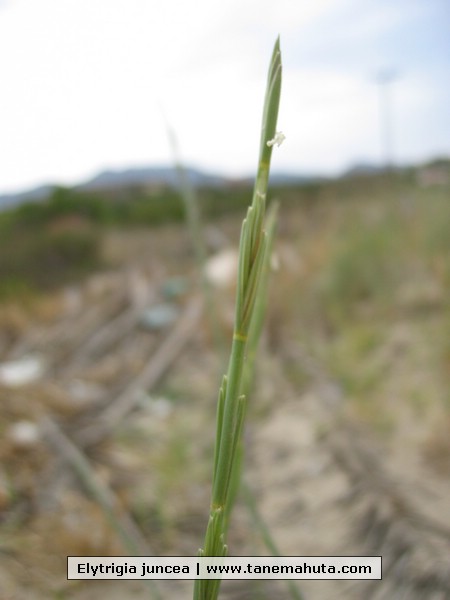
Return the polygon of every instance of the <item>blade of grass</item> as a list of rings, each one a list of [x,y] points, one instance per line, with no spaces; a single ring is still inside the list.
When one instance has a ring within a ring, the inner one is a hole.
[[[267,243],[267,250],[253,316],[250,325],[247,346],[247,357],[243,375],[242,390],[247,398],[250,393],[254,376],[257,349],[262,329],[266,309],[268,284],[275,233],[277,222],[278,204],[274,203],[270,207],[266,221]],[[246,484],[245,480],[241,482],[241,474],[243,459],[243,444],[241,440],[233,470],[230,494],[230,510],[240,486],[242,486],[243,498],[255,526],[259,532],[264,544],[272,556],[281,556],[279,549],[258,509],[254,495],[250,487]],[[295,581],[287,579],[285,582],[291,597],[295,600],[304,600],[302,595]]]
[[[256,356],[259,341],[263,325],[267,300],[268,283],[272,256],[272,252],[277,222],[278,204],[271,204],[266,221],[267,246],[254,310],[250,325],[247,344],[246,357],[246,361],[243,374],[242,385],[242,392],[244,396],[248,398],[250,393],[254,375]],[[234,461],[230,487],[230,497],[227,509],[227,519],[229,516],[240,486],[243,456],[243,444],[240,443],[235,461]]]
[[[207,253],[203,233],[201,209],[198,196],[182,160],[176,135],[163,113],[168,138],[172,153],[175,169],[177,174],[179,191],[183,202],[186,222],[192,242],[198,272],[200,276],[201,286],[214,344],[217,352],[221,359],[221,364],[225,364],[225,343],[219,325],[211,285],[206,275],[206,265]]]
[[[41,422],[41,428],[49,445],[53,447],[73,469],[87,491],[101,509],[105,518],[116,533],[131,556],[145,556],[151,553],[146,540],[134,521],[128,513],[119,511],[117,499],[111,489],[103,483],[95,473],[84,453],[69,439],[55,421],[49,417],[44,417]],[[159,589],[158,584],[155,580],[144,580],[144,584],[149,588],[150,595],[153,600],[163,600]]]
[[[231,499],[230,488],[234,466],[238,455],[245,411],[245,398],[241,393],[242,381],[249,331],[264,266],[267,240],[264,229],[265,203],[268,185],[270,164],[273,145],[280,142],[282,134],[276,134],[276,127],[281,87],[281,59],[279,39],[276,40],[270,64],[263,113],[261,141],[257,173],[252,202],[242,226],[234,330],[228,369],[226,389],[223,394],[223,405],[219,405],[210,515],[203,548],[199,554],[203,556],[224,556],[227,551],[226,540],[228,520],[226,516]],[[217,600],[221,580],[205,580],[197,583],[194,588],[194,600]]]

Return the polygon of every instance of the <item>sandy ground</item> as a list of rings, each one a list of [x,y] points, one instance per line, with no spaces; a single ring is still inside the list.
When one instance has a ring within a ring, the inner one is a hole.
[[[0,550],[0,595],[3,600],[37,600],[52,598],[71,600],[146,598],[153,596],[141,582],[66,582],[64,557],[68,554],[125,554],[129,552],[117,532],[117,521],[143,554],[194,555],[203,537],[209,498],[209,477],[213,438],[214,404],[221,366],[211,350],[212,334],[205,322],[205,313],[195,308],[195,279],[188,278],[188,289],[174,300],[177,319],[161,328],[149,329],[142,325],[141,315],[148,307],[167,300],[162,291],[164,282],[172,276],[149,261],[150,267],[134,266],[91,278],[84,286],[67,290],[51,299],[51,306],[22,326],[15,324],[14,344],[4,338],[4,364],[28,356],[38,357],[43,371],[29,384],[0,386],[2,440],[0,491],[2,538]],[[330,376],[320,359],[298,343],[289,339],[275,352],[265,336],[245,436],[245,480],[282,555],[383,555],[383,581],[311,581],[299,582],[305,600],[420,599],[443,600],[450,597],[450,483],[441,470],[430,469],[416,440],[425,438],[423,428],[407,414],[401,416],[396,438],[377,435],[349,409],[341,384]],[[231,555],[269,554],[242,498],[238,500],[228,541]],[[229,600],[290,598],[285,582],[224,582],[222,597]],[[188,582],[159,582],[160,597],[168,599],[190,598],[192,585]],[[220,315],[221,327],[226,337],[232,313],[232,290],[228,290]],[[300,386],[287,373],[287,364],[303,377]],[[105,517],[105,504],[116,516],[116,530]],[[48,428],[48,417],[64,437],[58,439]],[[17,422],[29,424],[28,434],[18,435]],[[76,450],[89,468],[84,474]],[[394,339],[405,335],[401,327],[393,332]],[[383,350],[390,358],[388,343]]]

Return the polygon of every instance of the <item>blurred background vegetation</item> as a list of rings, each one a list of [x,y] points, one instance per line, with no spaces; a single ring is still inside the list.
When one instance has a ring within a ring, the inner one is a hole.
[[[322,297],[332,309],[334,319],[338,320],[353,312],[357,302],[376,298],[381,304],[397,281],[408,274],[414,276],[414,269],[438,269],[440,278],[448,278],[448,265],[442,263],[448,250],[448,185],[422,186],[417,185],[418,170],[410,168],[394,172],[313,182],[301,185],[272,186],[272,196],[278,198],[283,206],[297,207],[305,216],[323,213],[322,225],[333,219],[333,230],[328,232],[332,246],[321,290]],[[153,228],[169,223],[178,223],[184,220],[183,205],[176,188],[135,186],[93,191],[55,187],[45,199],[30,201],[0,212],[0,299],[26,289],[45,289],[65,283],[102,266],[101,241],[105,234],[114,229]],[[242,215],[249,201],[251,186],[243,182],[217,187],[202,187],[198,192],[201,212],[205,222],[218,220],[223,215],[237,214]],[[449,168],[445,163],[439,167],[448,172]],[[316,232],[323,237],[325,229]]]
[[[299,538],[306,553],[384,553],[396,547],[397,541],[382,537],[364,546],[354,546],[338,532],[342,522],[353,527],[358,509],[342,504],[342,486],[333,479],[341,470],[330,441],[335,431],[351,446],[351,456],[374,447],[380,464],[422,512],[446,518],[443,504],[450,474],[450,293],[450,162],[440,161],[438,179],[431,177],[435,165],[291,185],[272,186],[270,196],[281,204],[264,337],[257,367],[254,401],[249,402],[250,472],[263,513],[283,552],[297,554]],[[61,557],[67,554],[119,554],[125,552],[95,503],[72,481],[62,483],[51,469],[54,459],[43,441],[15,441],[17,422],[37,423],[42,415],[52,415],[74,440],[87,424],[136,379],[171,335],[167,325],[152,330],[148,321],[162,305],[178,314],[199,291],[195,250],[186,226],[182,200],[175,188],[134,186],[93,191],[56,188],[45,198],[0,211],[0,366],[31,351],[51,364],[43,377],[32,384],[12,388],[0,385],[3,410],[0,416],[2,477],[0,481],[0,501],[7,551],[19,557],[17,565],[40,565],[39,577],[31,569],[25,583],[39,600],[55,589],[55,598],[88,598],[89,586],[67,586]],[[157,554],[192,554],[200,543],[208,501],[214,413],[220,360],[205,316],[189,341],[189,348],[141,401],[137,420],[121,423],[121,430],[85,451],[94,471],[102,474]],[[209,258],[237,247],[241,223],[251,195],[250,184],[243,182],[198,189]],[[373,531],[398,531],[399,516],[376,496],[365,512]],[[213,290],[219,330],[229,341],[234,295],[233,284]],[[255,553],[254,533],[239,510],[230,543],[242,552]],[[420,544],[407,541],[415,537],[409,517],[403,540],[411,557],[434,542],[434,524]],[[357,493],[350,482],[344,485],[348,498],[371,497],[363,477],[376,477],[364,467]],[[430,589],[445,589],[434,558],[427,574]],[[422,589],[412,576],[417,563],[411,558],[411,571],[398,585],[403,589]],[[334,409],[322,402],[333,389],[342,400]],[[394,485],[380,485],[379,489],[397,507]],[[317,535],[325,516],[337,514],[333,526]],[[362,444],[346,428],[356,424],[364,428]],[[11,565],[11,587],[25,576]],[[311,540],[306,526],[292,527],[291,522],[315,523]],[[307,598],[323,598],[306,584]],[[290,469],[302,484],[293,489]],[[73,528],[72,521],[84,523],[90,514],[93,522]],[[246,592],[235,591],[229,598],[246,598]],[[317,464],[317,456],[327,452],[324,465]],[[57,526],[59,542],[48,537]],[[147,304],[139,303],[143,285]],[[275,512],[289,500],[292,507]],[[385,598],[396,596],[388,586]]]

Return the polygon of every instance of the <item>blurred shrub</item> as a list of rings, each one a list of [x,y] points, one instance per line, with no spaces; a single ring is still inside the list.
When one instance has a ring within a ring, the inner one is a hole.
[[[392,296],[396,278],[396,268],[398,264],[394,259],[396,248],[396,239],[392,228],[387,225],[370,229],[362,227],[361,222],[358,227],[344,235],[340,238],[335,251],[331,256],[320,283],[320,291],[330,315],[339,319],[354,316],[360,308],[383,304],[385,300]]]
[[[47,288],[66,283],[99,265],[99,236],[97,230],[81,219],[59,219],[45,226],[25,227],[16,227],[9,231],[0,241],[0,299],[9,298],[15,294],[19,294],[32,288]]]
[[[140,226],[145,225],[154,226],[169,222],[179,222],[184,220],[184,211],[182,202],[177,192],[168,189],[153,193],[148,193],[138,192],[130,195],[126,204],[126,210],[123,215],[124,219],[121,224],[128,225],[136,225]]]

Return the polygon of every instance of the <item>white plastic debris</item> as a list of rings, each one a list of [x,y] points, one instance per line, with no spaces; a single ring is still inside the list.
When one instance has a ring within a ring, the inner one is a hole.
[[[8,431],[8,437],[14,445],[20,448],[28,448],[38,444],[40,437],[39,428],[34,422],[30,421],[22,420],[11,425]]]
[[[205,268],[206,277],[211,284],[219,288],[226,288],[236,281],[238,266],[238,252],[234,249],[227,249],[212,256],[207,262]]]
[[[44,374],[45,368],[42,358],[30,355],[17,360],[0,363],[0,384],[10,387],[17,387],[31,383],[38,380]]]

